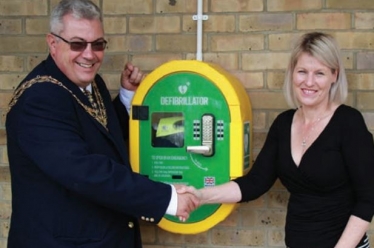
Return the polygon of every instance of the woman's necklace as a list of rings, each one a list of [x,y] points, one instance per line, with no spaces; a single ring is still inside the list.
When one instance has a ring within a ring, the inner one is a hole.
[[[317,126],[320,122],[322,120],[326,118],[331,115],[331,112],[322,117],[318,117],[315,121],[313,121],[309,128],[305,129],[307,130],[303,132],[304,136],[303,134],[301,145],[303,149],[304,152],[306,148],[309,143],[308,141],[309,141],[311,135],[315,133],[314,132]]]
[[[304,151],[308,143],[308,141],[310,137],[310,136],[314,131],[316,126],[319,122],[321,119],[322,118],[317,118],[312,124],[310,129],[306,131],[307,135],[305,137],[305,134],[304,134],[301,145],[303,147],[303,151]]]

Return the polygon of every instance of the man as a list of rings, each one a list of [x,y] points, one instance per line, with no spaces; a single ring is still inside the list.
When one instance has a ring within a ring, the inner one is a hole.
[[[102,21],[102,15],[98,7],[88,0],[62,0],[51,14],[50,33],[46,36],[50,53],[47,59],[37,66],[23,81],[17,89],[10,104],[6,122],[8,149],[12,187],[12,213],[8,244],[8,248],[44,248],[73,247],[102,248],[138,248],[142,246],[137,218],[156,223],[167,213],[176,215],[184,220],[196,206],[196,198],[190,194],[177,195],[174,186],[152,181],[132,171],[128,161],[121,128],[115,109],[121,109],[119,98],[115,100],[117,108],[113,106],[110,95],[101,77],[97,74],[102,62],[106,45]],[[142,75],[137,68],[127,63],[121,78],[123,87],[134,90]],[[118,115],[127,115],[126,110]]]

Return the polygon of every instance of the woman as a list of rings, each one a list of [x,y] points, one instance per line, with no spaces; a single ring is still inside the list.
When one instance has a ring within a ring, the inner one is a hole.
[[[285,242],[288,247],[295,248],[370,247],[366,233],[374,211],[374,148],[372,134],[368,131],[363,118],[359,111],[343,104],[347,96],[347,81],[336,41],[329,35],[315,32],[303,35],[298,41],[291,55],[284,86],[286,99],[292,108],[282,113],[276,118],[269,131],[266,141],[251,170],[248,174],[222,185],[201,189],[194,192],[200,197],[200,204],[245,202],[255,199],[269,190],[278,177],[290,193],[285,230],[286,235]],[[185,190],[194,191],[190,188]]]

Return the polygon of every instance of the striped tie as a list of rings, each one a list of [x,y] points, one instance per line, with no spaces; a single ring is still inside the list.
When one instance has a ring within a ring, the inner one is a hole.
[[[97,109],[97,105],[94,99],[92,94],[89,90],[85,89],[84,88],[84,93],[88,98],[89,101],[91,105],[94,109]]]

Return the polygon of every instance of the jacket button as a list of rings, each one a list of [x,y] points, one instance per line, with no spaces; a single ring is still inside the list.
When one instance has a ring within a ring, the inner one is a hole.
[[[134,223],[133,222],[129,222],[128,225],[129,228],[133,228],[134,227]]]

